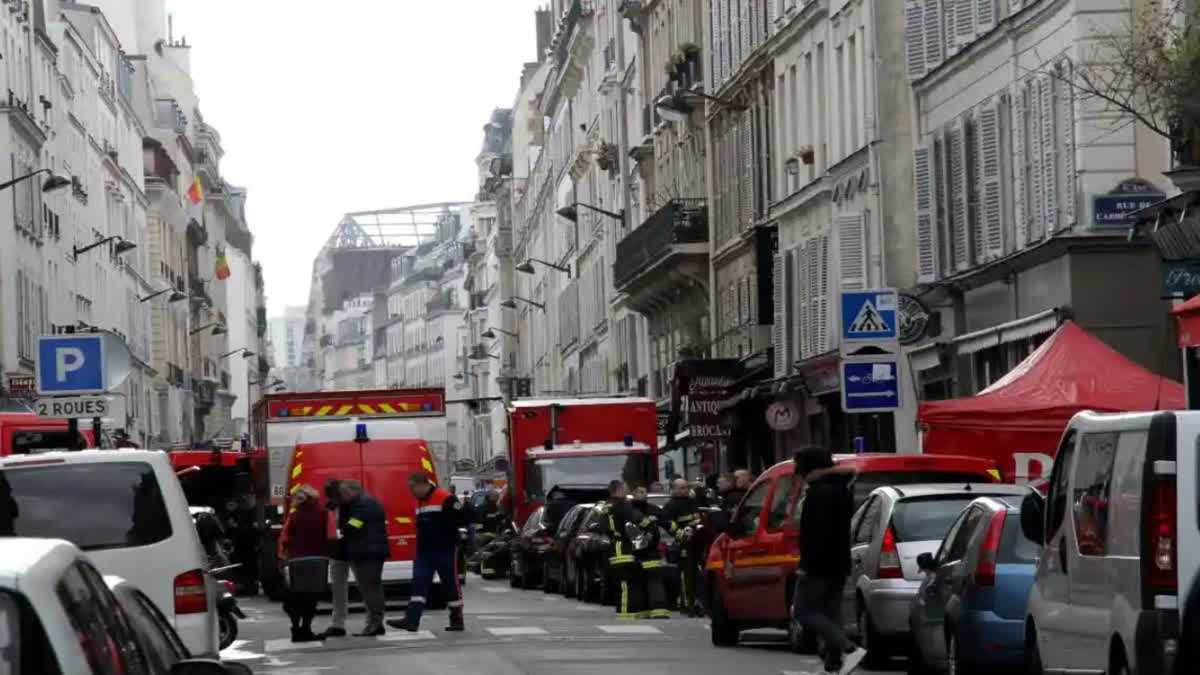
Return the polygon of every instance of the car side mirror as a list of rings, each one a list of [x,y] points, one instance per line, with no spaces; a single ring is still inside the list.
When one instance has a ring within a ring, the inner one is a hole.
[[[1031,490],[1024,498],[1021,505],[1020,522],[1022,532],[1026,538],[1040,545],[1045,545],[1045,499],[1036,490]]]
[[[936,571],[936,566],[933,555],[927,551],[918,555],[916,560],[919,570],[931,572]]]
[[[252,675],[251,668],[241,663],[228,662],[224,663],[216,660],[206,659],[187,659],[175,663],[170,670],[170,675]]]

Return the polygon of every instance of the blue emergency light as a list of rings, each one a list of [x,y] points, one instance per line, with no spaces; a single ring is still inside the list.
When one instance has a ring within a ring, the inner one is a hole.
[[[357,423],[355,429],[355,441],[359,443],[364,443],[369,440],[367,432],[367,423]]]
[[[623,442],[626,447],[633,447],[634,438],[632,434],[625,434]]]

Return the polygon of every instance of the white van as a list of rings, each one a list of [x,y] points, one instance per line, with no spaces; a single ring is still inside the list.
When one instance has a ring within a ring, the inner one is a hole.
[[[215,658],[218,654],[217,583],[207,572],[207,561],[178,480],[164,452],[122,449],[57,452],[0,458],[0,536],[57,538],[69,541],[85,552],[102,573],[132,579],[155,603],[194,656]]]
[[[1178,599],[1193,580],[1200,543],[1196,522],[1197,440],[1200,436],[1200,412],[1162,411],[1142,413],[1099,414],[1085,411],[1073,416],[1059,444],[1045,499],[1033,492],[1022,507],[1022,527],[1031,539],[1045,543],[1029,598],[1025,630],[1028,673],[1095,673],[1147,675],[1173,672],[1179,637]]]

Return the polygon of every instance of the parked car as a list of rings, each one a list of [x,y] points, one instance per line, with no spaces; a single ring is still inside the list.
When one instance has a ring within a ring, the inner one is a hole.
[[[970,503],[949,528],[937,552],[918,554],[917,564],[927,575],[911,602],[909,624],[915,642],[909,671],[948,670],[951,674],[974,672],[979,669],[1023,664],[1023,628],[1029,592],[1033,582],[1040,546],[1022,534],[1020,520],[1021,497],[1010,495],[997,497],[981,497]]]
[[[40,673],[46,675],[107,675],[111,673],[145,673],[149,675],[250,675],[249,668],[239,663],[223,664],[213,660],[185,658],[176,658],[181,643],[176,635],[174,645],[153,646],[139,638],[137,626],[83,551],[69,542],[58,539],[11,537],[0,540],[0,651],[20,661],[6,663],[14,673]],[[160,612],[161,628],[173,630]]]
[[[740,631],[757,628],[783,628],[791,630],[793,648],[806,651],[813,645],[790,626],[789,615],[798,555],[799,529],[794,508],[804,483],[795,476],[792,461],[777,463],[758,477],[730,518],[719,512],[708,514],[704,524],[721,532],[707,549],[702,599],[710,616],[713,644],[724,646],[736,645]],[[866,454],[834,456],[838,465],[855,467],[859,471],[853,487],[857,506],[878,486],[888,484],[937,483],[958,484],[996,482],[1000,476],[993,462],[977,458],[945,455]]]
[[[188,659],[190,655],[187,648],[155,605],[136,585],[120,577],[105,574],[104,580],[129,621],[136,641],[151,663],[154,672],[169,672],[175,663]]]
[[[1179,598],[1187,595],[1199,563],[1200,534],[1197,530],[1197,440],[1200,435],[1200,412],[1162,412],[1103,414],[1080,412],[1071,419],[1059,444],[1045,498],[1031,493],[1022,504],[1022,524],[1027,537],[1044,545],[1029,599],[1024,631],[1027,673],[1047,672],[1171,673],[1179,639]]]
[[[16,455],[0,459],[0,492],[8,492],[16,509],[11,518],[0,518],[10,524],[4,535],[66,539],[85,551],[100,572],[135,580],[168,619],[193,655],[214,658],[218,655],[217,582],[208,572],[209,564],[179,482],[165,452],[123,449]]]
[[[538,508],[526,521],[517,537],[511,542],[511,566],[510,583],[513,587],[526,588],[535,588],[543,583],[544,561],[550,550],[553,537],[545,518],[545,506]]]
[[[583,601],[606,604],[613,600],[614,595],[611,590],[613,585],[609,576],[608,560],[613,549],[609,528],[608,518],[603,509],[603,504],[595,504],[584,513],[575,535],[568,544],[566,555],[573,573],[575,588],[575,597]]]
[[[556,591],[572,598],[575,593],[573,564],[567,554],[570,543],[574,539],[588,509],[592,508],[593,504],[579,504],[572,507],[563,517],[554,535],[550,549],[545,557],[544,583],[543,587],[546,592]]]

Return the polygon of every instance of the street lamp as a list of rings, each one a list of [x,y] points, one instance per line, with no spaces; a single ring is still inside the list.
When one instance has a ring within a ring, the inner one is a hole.
[[[114,251],[115,255],[121,255],[137,247],[135,243],[127,241],[119,235],[114,235],[99,240],[85,247],[73,247],[73,260],[77,260],[78,256],[81,254],[113,241],[117,242]]]
[[[230,356],[239,352],[243,352],[242,353],[243,358],[251,358],[257,354],[253,351],[252,351],[247,348],[239,348],[223,354],[219,358],[226,358]]]
[[[481,337],[488,339],[496,339],[496,332],[515,338],[516,339],[519,337],[517,333],[498,328],[490,327],[488,329],[481,333]]]
[[[525,262],[515,266],[515,271],[527,274],[534,274],[536,271],[532,263],[537,263],[565,273],[570,277],[572,272],[569,267],[563,266],[536,258],[530,258]]]
[[[152,299],[160,296],[164,294],[170,293],[167,302],[170,303],[175,303],[186,299],[187,295],[173,288],[169,287],[168,288],[160,290],[138,298],[139,302],[146,302]]]
[[[264,385],[262,381],[248,381],[249,384],[255,386],[262,385],[268,389],[284,384],[286,382],[282,379],[277,377],[272,380],[274,381]]]
[[[212,328],[211,335],[215,336],[224,335],[227,331],[225,326],[219,322],[211,322],[190,331],[189,330],[189,335],[194,335],[202,331],[211,327]]]
[[[747,106],[709,95],[696,89],[683,89],[659,97],[655,101],[655,109],[659,116],[673,122],[682,123],[687,122],[697,103],[703,100],[713,101],[735,111],[741,111],[748,110]],[[693,100],[688,100],[689,96],[697,97]]]
[[[577,222],[578,218],[578,207],[582,207],[620,221],[623,223],[625,219],[625,209],[615,212],[580,202],[575,202],[573,204],[559,208],[556,212],[558,215],[572,222]]]
[[[518,296],[514,296],[509,299],[505,300],[500,303],[500,307],[507,309],[516,309],[517,305],[516,300],[538,308],[545,312],[545,304],[523,298]]]
[[[42,183],[42,192],[52,192],[63,188],[72,185],[72,179],[64,175],[55,173],[48,169],[40,169],[5,182],[0,183],[0,190],[4,190],[16,184],[25,180],[30,179],[43,173],[49,174],[48,178]]]

